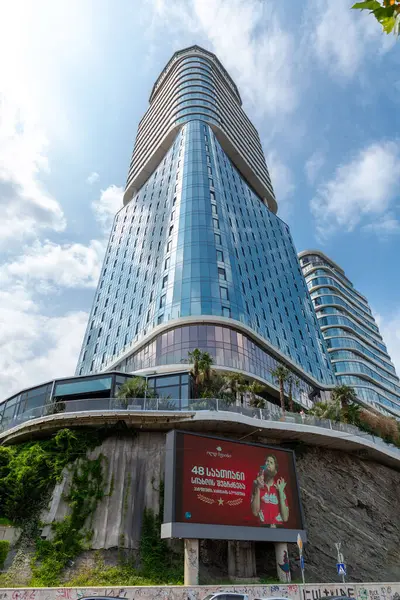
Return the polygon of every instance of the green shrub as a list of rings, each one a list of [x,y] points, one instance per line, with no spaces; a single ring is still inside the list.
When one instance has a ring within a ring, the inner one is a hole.
[[[131,565],[125,564],[114,566],[106,566],[102,562],[93,567],[84,567],[71,579],[62,584],[67,587],[121,586],[145,586],[158,585],[162,583],[173,585],[183,585],[181,573],[176,576],[163,577],[163,566],[159,566],[159,572],[156,579],[142,575],[140,571]]]
[[[4,566],[5,561],[7,557],[10,547],[10,542],[6,540],[1,540],[0,543],[0,568],[1,570]]]

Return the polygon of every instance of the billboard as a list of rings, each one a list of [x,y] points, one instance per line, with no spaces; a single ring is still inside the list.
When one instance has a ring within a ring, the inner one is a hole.
[[[295,542],[300,531],[305,536],[293,451],[282,448],[242,442],[172,430],[167,436],[166,455],[164,520],[162,528],[162,537],[214,539],[261,540]]]

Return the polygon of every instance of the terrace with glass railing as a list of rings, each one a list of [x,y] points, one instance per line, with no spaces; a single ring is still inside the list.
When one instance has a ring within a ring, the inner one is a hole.
[[[342,442],[336,447],[345,449],[347,441],[351,447],[358,446],[375,450],[375,458],[382,452],[393,460],[400,460],[400,449],[394,445],[385,442],[382,438],[367,433],[352,425],[309,415],[289,412],[282,413],[279,407],[269,403],[267,408],[255,408],[230,404],[220,399],[215,398],[187,400],[187,406],[182,406],[182,401],[168,398],[145,398],[106,398],[60,401],[36,407],[10,419],[3,420],[0,427],[0,441],[21,436],[27,427],[31,431],[42,431],[46,428],[59,428],[63,426],[86,426],[92,424],[97,426],[103,421],[108,424],[111,418],[114,422],[128,420],[136,423],[150,416],[160,424],[165,423],[167,428],[171,428],[174,421],[195,422],[226,422],[228,429],[239,423],[254,430],[275,429],[282,435],[290,432],[290,438],[294,439],[296,435],[307,442],[307,436],[328,436]]]

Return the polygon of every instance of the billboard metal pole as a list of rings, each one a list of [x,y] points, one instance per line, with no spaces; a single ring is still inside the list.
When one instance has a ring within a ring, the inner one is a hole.
[[[344,565],[344,559],[343,555],[340,551],[341,547],[341,542],[337,542],[339,543],[335,543],[335,545],[337,552],[337,560],[338,566],[341,565],[345,566]],[[342,579],[343,583],[346,583],[345,579],[345,575],[344,568],[342,574]],[[340,573],[339,569],[338,572],[339,573]]]

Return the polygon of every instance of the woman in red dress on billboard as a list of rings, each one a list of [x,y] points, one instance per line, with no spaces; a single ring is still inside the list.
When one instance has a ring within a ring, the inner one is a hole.
[[[253,483],[251,502],[251,508],[254,515],[259,518],[260,524],[272,527],[282,526],[289,518],[289,509],[285,492],[286,482],[283,478],[277,478],[278,470],[278,462],[275,455],[268,455],[265,460],[265,464],[261,468],[256,479]]]

